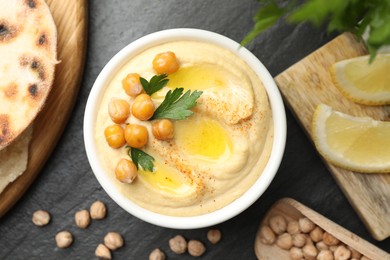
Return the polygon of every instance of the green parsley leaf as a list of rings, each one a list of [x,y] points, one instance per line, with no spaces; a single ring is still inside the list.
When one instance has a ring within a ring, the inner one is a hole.
[[[129,147],[128,153],[132,160],[135,165],[136,165],[137,169],[141,166],[143,170],[147,170],[148,171],[153,172],[154,168],[154,166],[153,162],[155,159],[151,156],[145,152],[139,149],[135,148]]]
[[[196,105],[196,100],[200,97],[203,92],[196,90],[192,92],[189,90],[183,95],[184,88],[176,88],[176,89],[168,91],[163,102],[160,105],[155,111],[153,117],[150,119],[164,119],[162,118],[168,119],[181,120],[186,118],[192,115],[194,113],[190,109]]]
[[[146,93],[150,96],[154,93],[162,89],[168,83],[169,79],[167,79],[167,75],[166,74],[162,74],[160,75],[156,75],[151,78],[149,82],[145,79],[141,77],[140,76],[140,81]]]

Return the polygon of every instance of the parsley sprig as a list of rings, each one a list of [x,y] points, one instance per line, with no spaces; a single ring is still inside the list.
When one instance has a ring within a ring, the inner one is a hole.
[[[140,81],[146,93],[151,96],[151,95],[160,90],[165,86],[166,86],[169,80],[166,74],[162,74],[160,75],[156,75],[151,78],[150,81],[148,81],[144,78],[140,77]]]
[[[196,100],[200,97],[203,92],[195,90],[191,94],[190,90],[183,94],[184,88],[176,88],[176,89],[168,91],[163,102],[159,106],[155,111],[153,117],[150,119],[168,119],[181,120],[186,118],[192,115],[194,113],[190,109],[196,105]]]
[[[145,152],[139,149],[131,147],[128,147],[128,153],[134,164],[136,165],[137,169],[141,166],[143,170],[147,170],[148,171],[153,172],[154,168],[154,164],[153,163],[155,159],[151,156]]]
[[[264,3],[257,13],[254,18],[255,24],[253,28],[243,40],[240,44],[246,45],[257,36],[277,22],[280,18],[285,17],[288,22],[298,23],[307,21],[317,26],[327,22],[327,28],[329,32],[336,31],[351,31],[360,37],[366,29],[370,29],[367,41],[367,45],[371,55],[371,60],[375,57],[377,50],[382,46],[390,44],[390,1],[372,0],[305,0],[302,5],[297,4],[301,1],[290,1],[290,4],[282,6],[277,4],[277,0],[257,0]]]

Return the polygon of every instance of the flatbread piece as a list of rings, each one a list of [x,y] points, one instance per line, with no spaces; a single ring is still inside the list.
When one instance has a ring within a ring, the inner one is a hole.
[[[42,108],[51,89],[54,77],[54,69],[57,62],[56,56],[57,36],[56,26],[48,6],[44,0],[0,0],[0,151],[13,142],[31,123]]]

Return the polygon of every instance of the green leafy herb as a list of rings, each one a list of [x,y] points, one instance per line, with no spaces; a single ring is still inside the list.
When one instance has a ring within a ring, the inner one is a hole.
[[[390,1],[386,0],[306,0],[300,5],[295,1],[290,1],[290,4],[283,6],[278,5],[276,0],[257,0],[265,3],[259,10],[254,18],[255,23],[254,27],[243,40],[241,44],[245,45],[274,24],[281,18],[285,16],[287,21],[292,23],[309,22],[317,26],[327,23],[327,28],[329,32],[336,31],[351,31],[360,37],[364,31],[368,29],[367,45],[371,55],[371,60],[375,57],[377,50],[382,46],[390,44]]]
[[[136,148],[128,147],[129,148],[128,153],[132,160],[135,165],[136,165],[137,169],[141,166],[143,170],[147,170],[148,171],[153,172],[154,166],[153,164],[154,158],[145,152],[141,150]]]
[[[183,94],[184,88],[176,88],[176,89],[168,91],[163,102],[160,105],[155,111],[152,119],[164,119],[162,118],[168,119],[181,120],[186,118],[192,115],[194,113],[190,109],[195,106],[196,100],[200,97],[203,92],[195,90],[191,94],[190,90]]]
[[[145,79],[141,77],[140,76],[140,81],[146,93],[151,96],[154,93],[162,89],[168,83],[169,79],[167,79],[167,75],[166,74],[162,74],[160,75],[156,75],[151,78],[149,82]]]

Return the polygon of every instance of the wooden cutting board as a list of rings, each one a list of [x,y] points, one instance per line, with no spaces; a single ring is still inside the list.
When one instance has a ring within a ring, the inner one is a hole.
[[[48,98],[44,108],[34,122],[33,134],[29,149],[29,156],[27,168],[25,172],[5,189],[0,195],[0,217],[4,215],[17,201],[24,193],[37,176],[53,150],[63,131],[68,120],[76,99],[83,72],[87,42],[87,0],[46,0],[51,10],[55,22],[57,26],[58,40],[58,51],[57,58],[60,62],[56,67],[54,86]]]
[[[333,222],[309,208],[294,200],[289,198],[284,198],[275,203],[266,214],[260,224],[255,241],[255,253],[258,259],[264,260],[283,259],[290,259],[288,250],[281,249],[276,245],[266,245],[261,242],[260,230],[261,226],[269,224],[269,219],[277,215],[282,216],[288,221],[297,221],[301,218],[305,217],[309,219],[318,226],[335,237],[344,244],[349,246],[370,259],[390,259],[390,255],[384,251],[376,247],[370,243]]]
[[[390,106],[371,107],[357,104],[344,97],[333,84],[331,78],[329,70],[330,66],[337,61],[367,54],[366,48],[363,43],[359,42],[352,34],[346,33],[336,38],[305,58],[278,75],[275,79],[287,104],[301,124],[307,134],[311,139],[311,124],[313,112],[318,104],[323,103],[331,106],[336,110],[355,116],[369,116],[375,119],[379,120],[390,121]],[[365,174],[348,171],[332,165],[324,160],[326,165],[350,202],[375,239],[380,240],[387,238],[390,234],[390,174]]]

